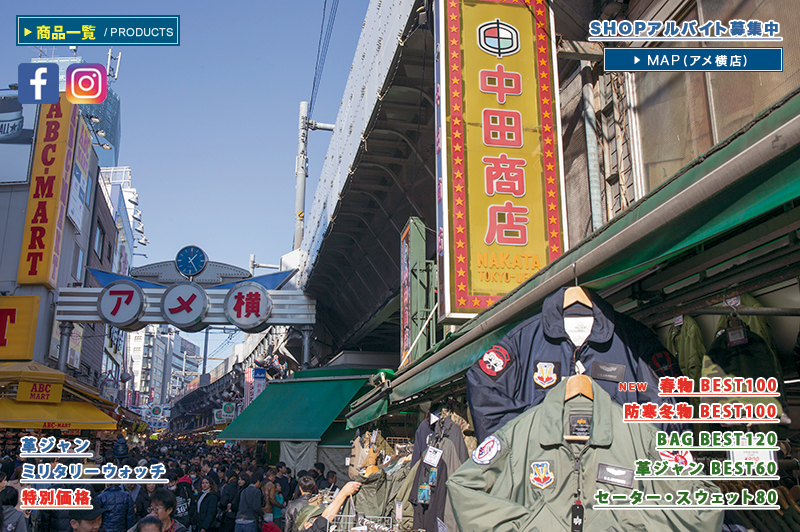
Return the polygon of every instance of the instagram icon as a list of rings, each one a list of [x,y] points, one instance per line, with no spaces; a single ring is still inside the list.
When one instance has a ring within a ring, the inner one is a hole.
[[[105,66],[101,64],[74,64],[67,67],[66,84],[66,94],[68,101],[74,104],[96,104],[101,103],[106,99],[107,91],[107,78]]]

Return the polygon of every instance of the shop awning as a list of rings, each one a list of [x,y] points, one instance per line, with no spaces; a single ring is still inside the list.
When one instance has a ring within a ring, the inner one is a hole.
[[[12,399],[5,398],[0,400],[0,428],[25,429],[75,429],[98,430],[116,430],[117,426],[116,421],[88,403],[82,402],[63,401],[55,404],[33,403],[18,402]]]
[[[22,381],[40,383],[63,384],[65,379],[65,374],[40,363],[33,361],[17,362],[0,363],[0,385],[10,383],[18,383]]]
[[[264,391],[217,437],[222,440],[318,441],[329,428],[335,419],[352,400],[366,382],[368,378],[338,378],[302,380],[298,379],[273,381],[269,382]]]
[[[688,166],[661,186],[485,311],[461,327],[411,366],[404,368],[391,383],[389,401],[394,404],[447,383],[461,374],[484,352],[519,322],[539,311],[544,298],[558,288],[574,281],[574,270],[581,284],[599,290],[639,278],[666,261],[723,237],[730,237],[768,213],[782,213],[790,229],[797,226],[797,208],[791,212],[787,205],[800,196],[800,160],[797,156],[797,144],[800,137],[800,95],[795,94],[759,116],[749,125]],[[380,407],[381,399],[376,395],[373,401],[365,401],[355,406],[348,416],[348,424],[354,427],[375,419],[369,410]]]

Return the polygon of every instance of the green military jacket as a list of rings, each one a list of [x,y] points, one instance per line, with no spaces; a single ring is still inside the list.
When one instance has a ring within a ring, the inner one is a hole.
[[[542,403],[520,415],[482,443],[447,482],[454,513],[461,531],[527,531],[550,532],[570,531],[573,507],[580,487],[580,499],[584,507],[583,530],[589,532],[613,531],[626,532],[694,531],[712,532],[721,530],[723,518],[722,510],[596,510],[595,494],[601,489],[610,494],[630,494],[635,490],[648,494],[675,495],[678,490],[704,490],[710,494],[721,492],[714,484],[697,479],[639,480],[634,478],[637,460],[661,461],[655,439],[657,429],[649,423],[623,423],[623,407],[612,402],[608,394],[593,381],[594,402],[581,395],[565,402],[566,378],[549,392]],[[588,429],[590,440],[583,442],[567,442],[563,434],[578,434]],[[663,500],[644,501],[640,504],[668,504]]]

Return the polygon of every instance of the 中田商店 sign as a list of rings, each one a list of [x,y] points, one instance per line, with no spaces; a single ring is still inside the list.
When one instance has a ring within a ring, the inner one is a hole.
[[[555,70],[553,20],[546,0],[439,0],[436,29],[439,45],[436,66],[437,133],[436,138],[440,320],[465,320],[486,308],[563,253],[561,155],[559,142],[558,89]]]

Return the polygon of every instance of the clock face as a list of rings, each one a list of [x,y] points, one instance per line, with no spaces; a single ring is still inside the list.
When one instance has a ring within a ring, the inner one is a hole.
[[[176,266],[181,273],[189,277],[192,277],[200,273],[204,268],[207,262],[207,258],[203,250],[196,246],[186,246],[179,251],[176,257]]]

